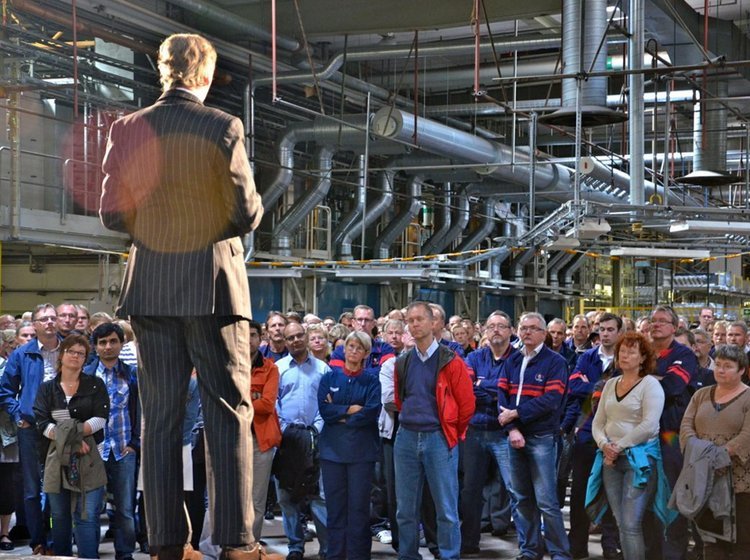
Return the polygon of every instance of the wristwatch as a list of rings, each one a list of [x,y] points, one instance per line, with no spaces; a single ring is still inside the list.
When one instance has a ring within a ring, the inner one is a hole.
[[[19,427],[23,427],[24,421],[25,420],[21,419],[17,421],[17,426]]]

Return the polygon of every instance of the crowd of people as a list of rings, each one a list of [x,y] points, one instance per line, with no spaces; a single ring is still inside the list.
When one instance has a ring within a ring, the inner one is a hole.
[[[750,521],[750,395],[747,391],[747,324],[717,321],[707,306],[692,328],[668,306],[659,306],[635,321],[604,311],[575,316],[570,323],[529,311],[516,321],[499,309],[480,323],[457,316],[447,318],[440,304],[415,302],[379,317],[365,304],[335,318],[289,312],[270,312],[263,324],[249,320],[252,407],[254,541],[262,542],[263,520],[278,502],[290,560],[304,559],[308,519],[314,522],[321,560],[369,559],[373,540],[392,545],[401,560],[419,559],[420,544],[444,560],[481,555],[481,532],[518,540],[518,559],[587,558],[591,522],[599,527],[604,558],[686,558],[691,533],[697,554],[707,559],[741,557],[750,553],[749,534],[735,528],[726,539],[703,539],[708,506],[712,533],[723,516],[716,506],[722,480],[731,480],[723,504],[738,528]],[[116,560],[130,560],[138,545],[148,551],[138,473],[142,422],[138,385],[138,356],[132,328],[102,312],[90,315],[83,305],[44,303],[22,317],[2,316],[0,360],[0,550],[13,550],[8,526],[12,512],[27,531],[32,554],[72,555],[74,539],[79,557],[98,558],[100,519],[107,502]],[[184,434],[183,485],[191,523],[193,549],[217,557],[206,509],[206,469],[202,409],[194,374],[179,422]],[[697,490],[692,469],[704,464],[716,489],[695,508]],[[569,492],[570,526],[566,532],[561,509]]]

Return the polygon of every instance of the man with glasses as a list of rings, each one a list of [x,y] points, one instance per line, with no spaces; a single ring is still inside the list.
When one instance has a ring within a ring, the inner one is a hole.
[[[691,397],[689,386],[697,371],[697,361],[692,349],[677,342],[675,336],[679,321],[677,314],[668,306],[656,306],[650,315],[652,346],[657,356],[657,374],[665,394],[665,403],[660,422],[660,431],[663,465],[664,471],[672,490],[682,469],[683,459],[679,444],[679,432],[682,419]],[[644,523],[646,533],[647,557],[652,558],[662,557],[666,560],[685,559],[688,543],[688,528],[687,519],[680,515],[666,530],[666,537],[657,517],[653,516],[653,522]]]
[[[507,532],[511,523],[511,507],[516,517],[514,499],[509,499],[507,489],[510,484],[510,474],[508,461],[507,438],[497,420],[497,387],[501,369],[509,357],[518,351],[510,345],[512,322],[509,316],[501,311],[493,311],[485,322],[485,331],[489,344],[469,354],[465,361],[472,371],[473,388],[476,404],[476,408],[469,425],[463,448],[463,464],[464,470],[463,485],[460,497],[460,505],[463,522],[461,526],[462,542],[462,555],[480,553],[479,545],[483,504],[482,493],[492,461],[497,466],[501,478],[500,485],[501,521],[504,525],[496,530],[500,534]],[[518,530],[519,541],[523,540],[523,532]]]
[[[703,307],[700,311],[699,320],[700,328],[704,329],[705,331],[709,331],[715,319],[714,315],[714,311],[712,307]]]
[[[23,487],[26,524],[31,536],[30,546],[34,555],[44,555],[48,549],[45,534],[45,527],[41,497],[41,472],[44,464],[38,454],[40,436],[36,428],[33,406],[39,388],[42,383],[55,378],[60,342],[57,330],[57,315],[55,307],[48,302],[37,306],[33,315],[33,323],[36,334],[36,338],[18,348],[11,354],[0,382],[0,404],[9,414],[18,427],[19,458],[23,475]]]
[[[72,333],[75,329],[78,319],[78,311],[73,303],[63,302],[57,306],[56,312],[57,314],[57,330],[59,335],[63,338]]]
[[[519,559],[537,559],[544,555],[544,545],[541,541],[541,517],[544,523],[544,534],[547,550],[551,557],[557,560],[572,558],[556,491],[556,468],[555,435],[560,429],[560,416],[568,375],[565,360],[544,344],[547,332],[544,317],[538,313],[526,313],[521,317],[518,332],[523,345],[520,351],[509,356],[501,372],[498,387],[499,423],[508,430],[511,489],[517,501],[518,524],[525,537],[520,549]]]
[[[282,434],[282,441],[278,454],[283,456],[294,442],[315,440],[323,427],[323,420],[319,413],[318,402],[318,386],[323,375],[330,371],[328,365],[313,356],[308,349],[308,340],[304,329],[300,323],[290,322],[283,331],[289,355],[276,362],[279,372],[279,392],[277,407]],[[285,478],[284,473],[279,471],[285,468],[278,461],[273,471],[276,477],[278,499],[282,512],[282,521],[285,534],[289,541],[289,549],[288,560],[303,560],[305,539],[302,518],[306,504],[309,503],[316,529],[320,547],[320,554],[323,558],[327,552],[326,509],[322,484],[318,485],[317,492],[311,492],[297,500],[291,489],[282,482]],[[317,444],[313,447],[317,450]]]
[[[372,338],[372,350],[365,365],[366,368],[376,368],[378,373],[382,364],[390,358],[394,357],[396,353],[391,346],[382,340],[374,337],[374,329],[376,322],[374,311],[372,308],[366,305],[357,305],[353,311],[352,327],[354,331],[364,332]],[[344,367],[344,347],[339,345],[333,352],[329,362],[331,366]]]

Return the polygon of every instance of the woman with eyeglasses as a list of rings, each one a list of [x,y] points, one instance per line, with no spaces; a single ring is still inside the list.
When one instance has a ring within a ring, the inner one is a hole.
[[[33,407],[37,426],[44,439],[40,456],[45,458],[44,481],[43,488],[49,499],[52,521],[53,553],[58,556],[72,556],[72,533],[75,533],[78,556],[82,558],[97,558],[100,532],[99,519],[107,480],[105,468],[96,446],[104,439],[104,429],[109,417],[110,400],[104,384],[98,377],[83,374],[82,370],[90,350],[86,336],[74,334],[67,337],[60,343],[56,377],[41,384]]]
[[[328,539],[327,560],[365,560],[370,558],[372,542],[370,527],[370,493],[375,463],[379,457],[379,439],[378,420],[381,407],[381,387],[378,375],[365,369],[366,360],[372,348],[372,340],[365,332],[354,331],[347,336],[344,343],[344,367],[334,366],[322,377],[318,390],[319,411],[325,423],[319,438],[322,477],[326,500]]]

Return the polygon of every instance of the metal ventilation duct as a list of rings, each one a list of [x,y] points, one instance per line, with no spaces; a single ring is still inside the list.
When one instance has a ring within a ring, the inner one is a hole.
[[[693,144],[693,172],[675,180],[680,183],[704,186],[722,186],[743,180],[726,172],[727,150],[727,108],[721,101],[714,101],[714,97],[725,99],[728,95],[728,80],[713,76],[706,85],[708,95],[704,95],[702,101],[695,104],[694,109]]]
[[[422,182],[422,176],[413,176],[408,185],[409,201],[405,203],[404,207],[401,211],[380,234],[376,239],[374,245],[374,252],[375,258],[388,258],[390,248],[400,234],[403,233],[422,208],[421,194]]]
[[[432,253],[451,227],[451,203],[452,185],[449,181],[443,184],[443,202],[439,207],[439,211],[435,213],[435,217],[438,218],[439,227],[435,229],[432,235],[425,242],[420,249],[421,255],[427,255]]]
[[[291,236],[296,228],[319,203],[323,201],[330,188],[333,159],[333,151],[328,148],[320,148],[318,155],[318,172],[320,179],[318,183],[287,212],[273,231],[272,240],[272,247],[279,254],[283,256],[291,256]]]
[[[563,39],[561,60],[563,74],[585,74],[590,69],[594,72],[603,72],[606,68],[606,43],[604,39],[607,27],[607,0],[563,0],[562,31]],[[624,113],[611,110],[606,107],[607,93],[607,79],[604,75],[585,79],[565,78],[562,84],[562,108],[550,114],[539,117],[540,122],[561,126],[576,127],[576,107],[580,106],[581,126],[588,127],[610,124],[625,121],[626,117]]]
[[[366,163],[364,154],[359,154],[358,181],[355,203],[349,213],[341,219],[332,234],[332,245],[337,248],[339,254],[341,254],[340,246],[348,230],[356,226],[360,220],[365,209],[366,197],[366,177],[365,173],[366,167]],[[351,250],[351,246],[349,245],[348,255],[350,256]]]
[[[481,204],[482,210],[482,221],[479,226],[466,236],[454,251],[459,252],[472,250],[478,246],[483,240],[491,234],[497,224],[495,217],[495,205],[498,199],[490,197],[483,200]]]
[[[421,149],[432,153],[464,162],[477,164],[475,172],[495,178],[506,183],[528,187],[530,175],[529,156],[527,152],[518,150],[515,154],[510,146],[490,141],[455,129],[437,122],[422,118],[417,118],[415,127],[415,117],[409,113],[393,107],[383,107],[373,116],[372,129],[375,134],[408,142],[414,142],[415,136]],[[566,202],[571,198],[572,190],[571,169],[559,164],[536,165],[535,178],[536,191],[557,202]],[[582,198],[596,202],[611,203],[622,202],[622,198],[594,190],[582,190]]]

